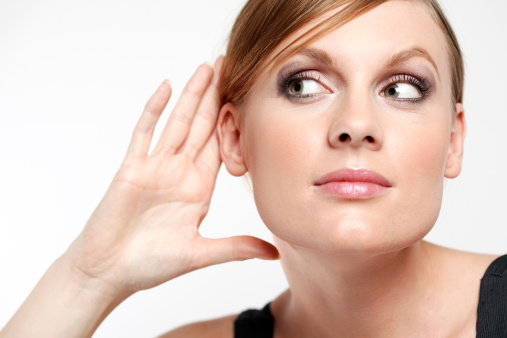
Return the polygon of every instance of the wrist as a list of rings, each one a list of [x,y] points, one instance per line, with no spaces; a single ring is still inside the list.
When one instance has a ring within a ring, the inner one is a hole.
[[[61,256],[55,263],[54,269],[59,270],[58,274],[63,276],[64,281],[62,285],[65,296],[62,305],[70,309],[69,319],[79,318],[84,325],[81,332],[87,337],[91,337],[94,332],[106,317],[121,303],[131,295],[121,291],[114,286],[98,278],[91,277],[86,275],[80,271],[76,271],[75,267],[71,265],[65,256]],[[72,300],[72,304],[66,302],[66,300]]]
[[[116,303],[121,302],[131,295],[132,293],[121,289],[119,286],[102,278],[88,274],[78,268],[73,262],[69,254],[65,253],[56,260],[53,264],[54,269],[58,271],[58,274],[62,276],[68,283],[69,290],[77,295],[82,294],[92,296],[98,300],[102,300],[108,303]]]
[[[62,276],[64,290],[67,294],[66,299],[72,299],[76,302],[72,309],[75,317],[80,317],[88,321],[88,329],[91,330],[86,336],[91,336],[103,320],[121,303],[134,293],[123,290],[118,286],[110,282],[98,277],[91,276],[78,269],[72,261],[70,256],[65,253],[54,262],[52,267],[57,275]]]
[[[0,333],[0,337],[65,337],[71,338],[91,337],[94,332],[111,311],[130,295],[117,289],[101,280],[80,274],[74,271],[67,256],[63,255],[52,264],[16,313]]]

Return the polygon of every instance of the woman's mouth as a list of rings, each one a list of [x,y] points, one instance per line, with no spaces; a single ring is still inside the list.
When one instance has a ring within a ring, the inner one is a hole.
[[[373,171],[365,169],[357,169],[345,168],[327,174],[316,181],[314,185],[324,192],[346,199],[365,199],[374,197],[384,192],[392,187],[391,183],[383,176]]]

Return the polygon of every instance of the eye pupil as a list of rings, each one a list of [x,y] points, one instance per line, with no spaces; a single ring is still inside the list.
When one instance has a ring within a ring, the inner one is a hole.
[[[384,89],[381,95],[393,100],[400,101],[414,101],[421,100],[424,96],[422,91],[415,81],[409,82],[412,80],[406,80],[407,82],[400,81],[392,83]]]
[[[302,87],[302,82],[300,81],[298,81],[294,83],[292,87],[292,92],[294,93],[298,93],[302,91],[303,85]]]

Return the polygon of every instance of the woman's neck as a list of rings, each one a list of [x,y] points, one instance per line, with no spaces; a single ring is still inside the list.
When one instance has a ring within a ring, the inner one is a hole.
[[[444,335],[446,302],[441,295],[448,287],[449,282],[445,280],[441,260],[435,259],[436,247],[422,241],[400,251],[375,256],[337,255],[323,253],[312,249],[296,247],[278,240],[282,263],[291,289],[273,303],[272,308],[277,323],[275,332],[280,336],[315,337],[397,337],[419,335],[439,336],[438,331]]]

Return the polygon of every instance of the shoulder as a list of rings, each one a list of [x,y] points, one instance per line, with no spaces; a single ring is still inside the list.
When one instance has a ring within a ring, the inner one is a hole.
[[[188,337],[215,338],[233,338],[234,334],[234,322],[238,315],[232,315],[210,320],[193,323],[177,328],[159,337],[160,338],[184,338]]]
[[[483,277],[487,270],[494,261],[503,258],[498,255],[475,253],[452,249],[425,242],[426,246],[437,255],[442,267],[452,275],[456,276],[460,276],[460,279],[469,278],[476,281],[481,279]]]
[[[486,271],[485,276],[486,277],[491,276],[502,277],[507,276],[507,255],[504,255],[497,258],[491,263]]]
[[[450,331],[448,331],[453,333],[448,335],[454,337],[475,336],[477,321],[478,323],[478,310],[480,302],[480,293],[488,268],[497,265],[493,263],[500,255],[480,254],[447,248],[426,242],[425,245],[430,256],[431,268],[434,273],[434,283],[431,289],[434,296],[437,296],[439,307],[446,318],[446,322]]]
[[[477,337],[507,337],[507,327],[505,324],[505,318],[507,314],[507,254],[496,259],[488,268],[481,282],[478,310],[477,313]]]

